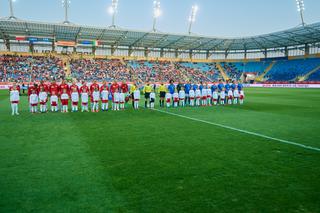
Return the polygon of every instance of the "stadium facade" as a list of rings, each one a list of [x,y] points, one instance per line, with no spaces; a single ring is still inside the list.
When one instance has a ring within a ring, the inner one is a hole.
[[[194,35],[139,31],[116,28],[105,28],[71,24],[34,22],[21,20],[0,19],[0,51],[42,53],[54,51],[58,53],[78,53],[99,56],[131,57],[148,58],[158,58],[196,60],[221,60],[236,59],[241,60],[246,59],[269,58],[316,55],[319,56],[320,52],[320,22],[273,33],[255,36],[239,38],[223,38]]]

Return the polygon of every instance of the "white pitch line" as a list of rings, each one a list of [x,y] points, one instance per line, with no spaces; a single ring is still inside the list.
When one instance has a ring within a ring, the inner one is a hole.
[[[157,109],[152,109],[155,111],[179,117],[191,120],[208,124],[216,126],[223,128],[232,130],[247,134],[252,135],[263,138],[275,141],[282,143],[291,145],[304,148],[305,149],[307,149],[320,152],[320,148],[309,146],[294,142],[286,140],[276,138],[253,132],[240,129],[224,125],[199,119],[186,116],[182,115]]]

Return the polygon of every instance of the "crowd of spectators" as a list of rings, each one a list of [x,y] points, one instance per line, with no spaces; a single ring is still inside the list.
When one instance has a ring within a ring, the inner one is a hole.
[[[233,79],[237,79],[237,80],[241,78],[242,73],[241,71],[237,69],[236,65],[232,63],[223,63],[225,62],[221,63],[222,68],[224,69],[229,78]]]
[[[58,58],[53,57],[23,56],[0,55],[0,82],[18,81],[23,82],[46,80],[49,80],[54,78],[58,80],[64,78],[66,74],[64,69],[63,62]]]
[[[139,61],[133,60],[133,61],[121,59],[70,59],[70,70],[71,78],[87,81],[106,81],[110,82],[114,81],[157,82],[167,82],[171,80],[184,82],[188,81],[195,82],[212,82],[222,78],[221,74],[216,63],[177,62],[171,61],[149,61],[143,60]],[[58,81],[66,78],[66,67],[63,61],[57,57],[32,56],[0,55],[0,82],[9,82],[14,81],[25,82],[29,82],[54,79]],[[272,68],[266,76],[267,81],[294,81],[294,80],[319,66],[320,60],[319,58],[304,60],[290,60],[278,61]],[[229,78],[238,80],[242,77],[243,72],[237,63],[225,62],[220,62],[221,65]],[[259,62],[255,62],[250,65],[257,69],[265,70],[268,65],[261,64],[261,69]],[[314,72],[306,81],[315,81],[319,80],[319,72]]]
[[[188,80],[196,82],[209,82],[218,79],[219,75],[217,69],[211,69],[207,71],[204,71],[198,68],[192,68],[185,66],[181,63],[177,62],[163,61],[127,61],[116,59],[79,59],[77,60],[72,60],[70,64],[71,66],[71,75],[73,78],[80,79],[87,81],[91,81],[96,80],[100,81],[105,80],[110,82],[115,80],[119,81],[156,82],[167,82],[172,79],[176,81],[186,81]]]
[[[75,60],[71,60],[70,64],[71,72],[71,76],[74,78],[89,81],[97,80],[100,81],[102,80],[111,81],[115,80],[120,81],[126,80],[124,81],[132,80],[133,73],[131,72],[134,71],[123,62],[124,61],[118,60],[95,59],[79,59]]]

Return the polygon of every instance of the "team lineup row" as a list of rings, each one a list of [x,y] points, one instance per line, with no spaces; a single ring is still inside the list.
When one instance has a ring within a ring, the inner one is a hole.
[[[41,113],[47,112],[48,101],[52,112],[57,112],[60,105],[61,112],[68,112],[70,102],[72,112],[77,112],[80,103],[82,112],[89,111],[89,103],[92,112],[98,112],[99,110],[106,111],[109,109],[109,102],[111,102],[111,110],[125,110],[125,105],[131,98],[133,109],[139,109],[139,104],[141,97],[141,92],[144,94],[145,108],[155,108],[156,94],[159,94],[159,98],[160,107],[166,107],[205,106],[232,104],[243,104],[244,98],[243,86],[234,82],[225,84],[220,81],[218,85],[214,83],[211,86],[202,84],[198,85],[189,83],[176,85],[171,82],[168,86],[163,83],[158,85],[147,83],[140,89],[135,83],[129,85],[124,82],[120,85],[116,82],[110,85],[105,82],[100,86],[97,82],[93,82],[89,88],[84,81],[80,87],[74,82],[70,85],[63,81],[59,86],[54,82],[48,85],[41,81],[39,85],[35,84],[28,88],[28,97],[30,112],[34,113],[38,112],[38,105]],[[20,99],[20,86],[15,83],[10,88],[10,100],[12,111],[12,115],[18,115],[18,106]]]

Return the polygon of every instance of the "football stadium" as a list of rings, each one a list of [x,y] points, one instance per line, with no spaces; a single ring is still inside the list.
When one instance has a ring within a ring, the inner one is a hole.
[[[121,0],[89,1],[48,1],[0,0],[0,203],[0,212],[294,212],[320,212],[320,29],[319,2],[315,0],[261,1],[220,1]]]

